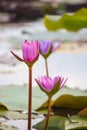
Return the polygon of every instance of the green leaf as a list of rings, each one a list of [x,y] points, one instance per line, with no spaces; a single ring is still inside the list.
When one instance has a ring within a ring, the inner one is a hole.
[[[85,108],[86,106],[87,108],[87,96],[75,96],[67,94],[68,95],[63,95],[56,99],[53,105],[53,112],[56,114],[64,116],[67,116],[67,114],[73,115],[77,115],[79,111]]]
[[[72,15],[68,14],[65,13],[61,18],[60,18],[56,16],[54,17],[55,16],[45,15],[44,19],[44,23],[47,29],[51,31],[56,31],[56,30],[64,28],[69,31],[77,31],[82,28],[87,28],[87,9],[85,8],[83,8],[77,11],[73,14]]]
[[[44,102],[41,106],[36,109],[37,112],[41,112],[42,113],[47,114],[48,105],[48,101]],[[54,102],[52,99],[51,104],[51,108],[53,106]]]
[[[59,107],[70,108],[74,109],[72,108],[77,109],[82,109],[86,107],[87,107],[87,96],[75,96],[67,94],[63,95],[58,98],[57,97],[57,101],[56,99],[53,106],[55,107]]]
[[[52,110],[52,112],[58,115],[67,116],[67,114],[74,115],[74,114],[78,114],[78,112],[84,108],[86,108],[87,106],[87,96],[75,96],[67,94],[63,95],[59,97],[55,100],[51,102],[52,106],[51,104]],[[37,110],[36,108],[36,111],[46,113],[46,112],[48,108],[48,102],[46,101],[45,103],[41,105]]]
[[[65,128],[65,119],[63,117],[55,116],[51,116],[49,122],[48,130],[64,130]],[[46,120],[44,120],[34,126],[33,128],[40,130],[44,130]]]
[[[78,115],[83,116],[87,116],[87,107],[83,109],[78,113]]]
[[[11,86],[1,86],[0,89],[0,102],[1,102],[7,106],[9,110],[20,110],[24,111],[24,110],[26,111],[28,107],[28,89],[27,85],[19,86],[9,85]],[[33,105],[32,103],[33,110],[37,109],[42,103],[44,103],[45,100],[47,100],[47,98],[46,94],[41,91],[39,87],[34,87],[33,90]]]
[[[7,110],[8,110],[7,106],[3,105],[5,104],[0,103],[0,111]]]
[[[69,120],[66,120],[65,126],[65,130],[85,130],[83,129],[87,130],[87,116],[71,116],[71,121],[72,119],[73,123],[70,123]]]
[[[82,127],[78,127],[69,129],[70,130],[87,130],[87,126],[80,126]]]
[[[10,119],[8,120],[13,119],[27,119],[28,116],[26,116],[28,115],[20,112],[12,111],[1,111],[0,113],[0,117],[2,117],[6,119]]]
[[[27,85],[19,86],[9,85],[11,86],[0,86],[0,102],[1,102],[7,106],[9,110],[27,110],[28,104],[28,89]],[[33,110],[34,110],[38,108],[46,101],[47,101],[48,98],[46,94],[41,91],[39,87],[33,87],[33,99],[32,103],[34,104],[32,104]],[[71,94],[76,96],[80,96],[82,95],[87,96],[87,91],[83,91],[78,89],[72,89],[65,87],[63,87],[58,93],[53,96],[53,101],[54,101],[59,97],[62,95],[67,94]]]

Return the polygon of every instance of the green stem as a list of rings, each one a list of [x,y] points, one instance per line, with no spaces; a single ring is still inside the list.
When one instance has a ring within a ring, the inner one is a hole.
[[[48,130],[48,125],[50,116],[51,108],[51,98],[53,98],[49,96],[48,101],[48,111],[46,120],[45,129],[43,130]]]
[[[68,119],[70,123],[80,123],[76,121],[72,121],[69,114],[67,114]]]
[[[32,126],[32,66],[30,66],[29,69],[29,86],[28,90],[29,90],[28,103],[28,130],[31,130]]]
[[[72,121],[69,114],[67,114],[68,119],[71,124],[72,122]]]
[[[49,75],[48,70],[48,66],[47,59],[46,57],[45,60],[46,72],[47,78]]]

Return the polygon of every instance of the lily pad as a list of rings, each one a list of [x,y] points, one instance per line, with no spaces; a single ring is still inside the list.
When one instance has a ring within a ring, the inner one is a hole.
[[[67,116],[67,114],[73,115],[77,115],[79,111],[87,107],[87,96],[75,96],[71,95],[67,94],[69,95],[63,95],[58,98],[57,97],[57,101],[56,99],[53,105],[53,111],[55,114],[64,115],[62,116]]]
[[[8,86],[4,86],[0,87],[0,102],[1,102],[7,106],[9,110],[20,110],[24,111],[24,110],[26,111],[28,107],[28,89],[27,85],[21,86],[17,86],[12,85]],[[33,105],[32,103],[33,110],[35,110],[41,106],[45,101],[47,101],[48,98],[46,94],[41,91],[39,87],[34,87],[33,90]],[[60,90],[57,94],[54,95],[53,100],[54,101],[59,97],[64,94],[72,94],[74,96],[80,96],[84,95],[85,96],[87,95],[87,91],[83,91],[78,89],[71,89],[65,86],[64,88]]]
[[[64,130],[65,128],[65,119],[63,117],[55,116],[51,116],[49,121],[48,130]],[[40,130],[44,130],[45,125],[45,121],[47,120],[44,120],[34,126],[33,128]]]
[[[66,125],[65,130],[85,130],[83,129],[87,130],[87,117],[85,116],[86,117],[82,116],[71,116],[71,120],[75,123],[70,123],[69,120],[66,120],[65,127]]]
[[[70,108],[74,109],[72,108],[78,109],[82,109],[86,107],[87,107],[87,96],[75,96],[67,94],[63,95],[56,99],[53,105],[55,107],[59,107]]]
[[[5,104],[0,103],[0,111],[7,110],[8,110],[7,106],[3,105]]]
[[[9,110],[20,110],[24,111],[25,109],[25,112],[28,108],[28,89],[27,85],[21,86],[17,86],[11,85],[9,86],[4,86],[0,87],[0,101],[7,106]],[[42,92],[41,91],[39,88],[40,87],[35,87],[37,88],[33,88],[33,103],[32,107],[33,105],[33,110],[34,110],[40,106],[40,103],[41,105],[44,101],[45,100],[47,99],[47,96]],[[39,96],[38,94],[39,92]]]
[[[14,111],[1,111],[0,113],[0,117],[4,117],[4,118],[9,120],[12,119],[27,119],[28,115],[27,117],[27,114],[22,113]]]
[[[45,15],[44,20],[45,25],[48,30],[53,31],[54,31],[65,28],[66,30],[71,31],[77,31],[81,29],[82,28],[87,28],[87,9],[85,8],[83,8],[77,11],[73,14],[71,14],[71,15],[66,13],[60,18],[57,16],[54,17],[54,16]]]
[[[87,107],[87,96],[75,96],[67,94],[68,95],[64,94],[66,95],[63,95],[57,98],[56,100],[52,101],[52,106],[51,104],[52,110],[52,112],[58,115],[67,116],[67,114],[74,115],[76,114],[81,110]],[[41,112],[46,113],[48,108],[48,102],[47,101],[43,104],[37,109],[35,110]]]
[[[78,113],[78,115],[83,116],[87,116],[87,107],[83,109]]]

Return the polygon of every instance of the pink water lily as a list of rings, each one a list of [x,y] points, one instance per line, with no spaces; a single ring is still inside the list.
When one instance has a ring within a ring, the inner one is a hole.
[[[22,45],[22,52],[23,58],[20,57],[13,52],[11,51],[12,54],[20,61],[22,61],[28,64],[28,65],[32,65],[38,58],[39,54],[39,46],[38,41],[34,42],[36,41],[29,41],[25,40]]]
[[[38,58],[39,54],[39,48],[38,41],[34,42],[35,41],[29,41],[29,42],[26,40],[25,40],[22,45],[22,52],[23,58],[20,57],[13,52],[11,50],[11,52],[15,57],[17,59],[20,61],[24,62],[28,65],[29,75],[29,81],[28,81],[29,83],[28,86],[29,84],[28,88],[29,92],[28,101],[28,129],[26,130],[31,130],[32,128],[32,67],[35,62]]]
[[[62,78],[64,77],[57,76],[52,79],[51,77],[43,76],[41,77],[40,77],[37,79],[35,79],[40,88],[48,95],[52,96],[64,86],[67,80],[67,79]]]
[[[25,41],[22,45],[22,49],[23,59],[28,62],[34,62],[36,59],[37,61],[38,55],[39,50],[38,41],[34,42],[36,41],[30,41],[32,42]]]
[[[52,96],[58,92],[65,84],[67,80],[67,79],[62,78],[64,77],[57,76],[52,79],[51,77],[43,76],[41,77],[40,77],[37,79],[35,79],[41,90],[47,94],[48,98],[48,110],[46,120],[45,126],[44,130],[48,130],[49,118],[50,118],[51,106]]]

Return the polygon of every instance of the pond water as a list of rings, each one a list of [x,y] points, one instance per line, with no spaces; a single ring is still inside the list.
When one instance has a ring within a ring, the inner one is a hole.
[[[68,32],[65,30],[61,30],[54,32],[48,32],[45,27],[43,23],[43,20],[38,20],[38,21],[26,23],[24,24],[22,23],[18,24],[16,23],[15,25],[13,24],[6,25],[0,28],[0,41],[1,46],[0,51],[0,86],[9,85],[11,84],[16,85],[21,85],[26,84],[28,83],[27,78],[28,80],[28,73],[26,65],[22,63],[20,63],[11,55],[10,50],[12,50],[18,54],[21,55],[21,49],[20,51],[21,43],[26,39],[30,40],[34,39],[34,40],[38,39],[40,40],[45,39],[49,39],[53,40],[56,39],[68,41],[77,40],[87,40],[87,29],[83,29],[79,31],[76,33],[72,32]],[[87,89],[87,78],[86,80],[87,74],[87,53],[81,54],[76,54],[61,52],[63,53],[55,52],[49,57],[48,62],[49,68],[49,72],[50,76],[60,75],[68,78],[68,80],[66,84],[67,85],[72,88],[77,87],[81,89]],[[33,86],[36,86],[35,80],[34,79],[39,76],[45,75],[45,70],[44,59],[40,56],[38,61],[35,64],[33,68]]]
[[[87,89],[87,54],[76,54],[60,53],[56,53],[55,51],[55,53],[51,55],[48,59],[49,73],[49,75],[53,77],[53,76],[60,75],[65,77],[68,78],[67,85],[72,88],[77,87],[81,89]],[[27,66],[23,63],[19,63],[18,65],[14,66],[9,66],[5,64],[1,64],[0,67],[0,86],[3,85],[7,85],[11,84],[16,85],[22,85],[28,83],[27,78],[28,80],[28,71]],[[33,86],[36,86],[36,84],[34,79],[39,76],[45,75],[45,68],[44,59],[40,56],[38,60],[33,67]]]
[[[32,40],[37,40],[37,39],[41,40],[43,39],[52,40],[56,39],[68,41],[77,40],[87,40],[87,29],[83,29],[79,31],[76,33],[72,32],[68,32],[65,30],[61,30],[54,32],[48,32],[44,26],[43,21],[41,20],[38,21],[26,23],[25,24],[21,23],[20,24],[16,23],[15,25],[13,24],[6,25],[2,27],[0,27],[0,87],[3,87],[9,85],[17,85],[21,86],[28,83],[28,70],[27,66],[23,63],[18,62],[15,58],[11,55],[10,50],[12,50],[19,55],[21,55],[21,51],[20,46],[21,48],[21,44],[25,39]],[[80,54],[64,52],[57,52],[59,51],[55,52],[48,58],[49,75],[53,77],[54,76],[59,75],[69,79],[68,80],[66,84],[67,86],[71,88],[75,88],[76,87],[83,90],[87,90],[87,53]],[[44,60],[41,55],[38,60],[33,67],[33,87],[37,86],[35,79],[36,78],[39,76],[41,76],[45,75],[45,65]],[[10,126],[13,126],[18,127],[19,130],[22,130],[27,129],[27,120],[8,120],[10,121],[6,121],[6,124]],[[43,117],[42,117],[35,120],[32,120],[33,124],[34,125],[40,121],[43,120]]]

